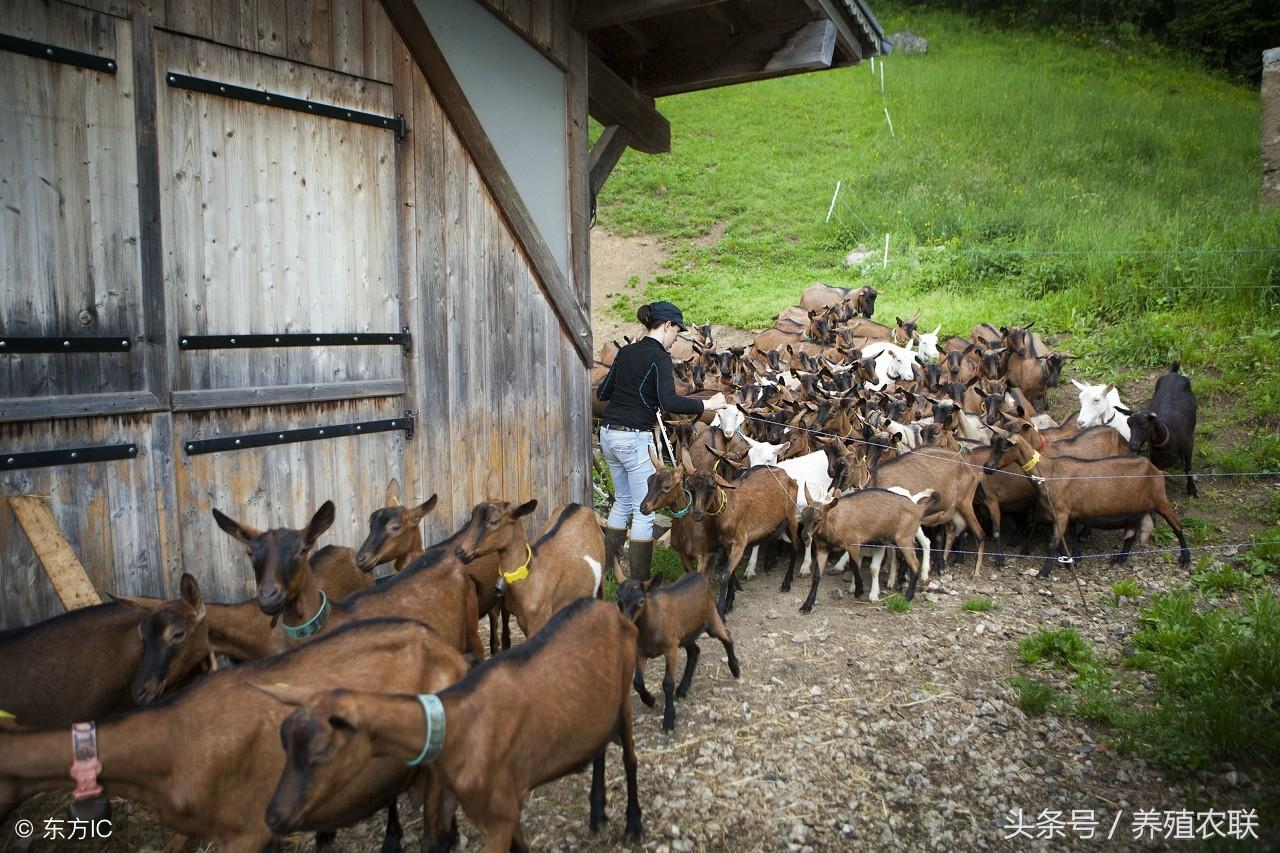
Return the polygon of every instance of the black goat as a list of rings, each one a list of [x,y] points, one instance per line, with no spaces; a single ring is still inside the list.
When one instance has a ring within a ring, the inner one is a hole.
[[[1139,453],[1143,445],[1149,443],[1151,448],[1150,460],[1163,471],[1173,464],[1181,464],[1186,474],[1186,493],[1193,498],[1199,495],[1192,476],[1191,469],[1197,412],[1197,403],[1188,378],[1180,373],[1180,363],[1174,362],[1167,373],[1158,379],[1153,396],[1144,409],[1137,411],[1116,407],[1118,411],[1127,416],[1130,431],[1129,448]]]

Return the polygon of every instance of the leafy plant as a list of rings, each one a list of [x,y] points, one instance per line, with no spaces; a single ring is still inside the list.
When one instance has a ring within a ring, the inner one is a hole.
[[[964,610],[971,612],[986,612],[999,609],[999,604],[995,602],[992,598],[983,596],[984,597],[977,597],[966,600],[962,606]]]
[[[897,614],[902,614],[912,610],[912,604],[905,597],[895,592],[884,599],[884,606],[891,612]]]
[[[1017,693],[1016,702],[1019,708],[1028,713],[1043,714],[1051,710],[1059,711],[1065,706],[1065,699],[1059,691],[1041,681],[1021,676],[1016,676],[1010,679],[1009,683]]]

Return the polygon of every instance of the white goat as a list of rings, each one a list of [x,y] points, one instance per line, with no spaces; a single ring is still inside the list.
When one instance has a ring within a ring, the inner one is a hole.
[[[1078,418],[1078,424],[1082,430],[1094,426],[1105,424],[1117,430],[1127,440],[1131,437],[1127,417],[1116,409],[1124,406],[1113,383],[1093,385],[1088,385],[1072,379],[1072,383],[1079,389],[1080,412]]]

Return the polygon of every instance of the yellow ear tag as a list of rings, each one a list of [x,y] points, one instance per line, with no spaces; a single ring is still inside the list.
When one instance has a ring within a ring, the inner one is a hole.
[[[16,716],[13,714],[2,709],[0,709],[0,719],[11,719],[16,720]]]

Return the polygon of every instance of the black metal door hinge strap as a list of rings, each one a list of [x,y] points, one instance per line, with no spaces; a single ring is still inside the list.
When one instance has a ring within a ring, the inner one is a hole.
[[[0,34],[0,50],[22,54],[58,63],[71,65],[110,74],[116,74],[117,65],[114,59],[67,49],[9,35]]]
[[[401,332],[349,333],[238,334],[234,335],[180,335],[178,341],[180,350],[241,349],[283,347],[381,346],[399,345],[408,353],[411,348],[411,335],[407,329]]]
[[[127,337],[119,336],[53,336],[32,337],[26,336],[0,336],[0,354],[64,353],[89,352],[129,352],[133,344]]]
[[[183,446],[186,453],[191,456],[214,452],[238,450],[341,437],[391,431],[403,431],[411,439],[414,426],[413,416],[403,416],[398,418],[363,422],[250,434],[235,435],[209,439],[185,441]]]
[[[0,453],[0,471],[59,466],[136,458],[138,451],[136,443],[115,445],[85,447],[31,452],[11,453]]]

